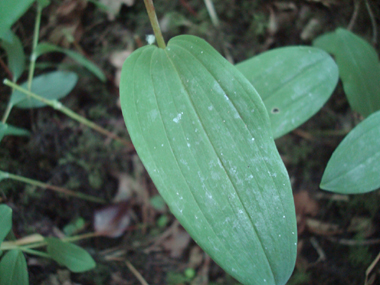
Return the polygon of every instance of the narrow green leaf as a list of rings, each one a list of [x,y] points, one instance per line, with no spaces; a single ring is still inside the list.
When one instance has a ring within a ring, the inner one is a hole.
[[[0,285],[29,285],[27,265],[25,258],[23,254],[20,250],[11,250],[7,252],[0,262]]]
[[[11,1],[7,0],[3,0],[1,1],[0,2],[0,37],[4,33],[11,28],[11,27],[26,11],[31,5],[34,1],[35,0],[13,0]]]
[[[0,206],[0,244],[2,243],[4,239],[8,234],[12,227],[12,209],[6,205],[2,204]],[[1,172],[0,174],[0,182],[1,180]]]
[[[0,142],[4,136],[8,135],[25,136],[29,136],[30,134],[30,132],[24,129],[16,127],[0,122]]]
[[[8,67],[12,73],[13,77],[13,81],[16,82],[23,72],[25,68],[25,56],[22,44],[19,38],[11,31],[9,30],[4,32],[3,36],[0,36],[2,40],[0,44],[3,47],[7,54],[8,62]]]
[[[40,43],[35,50],[34,53],[35,58],[37,58],[41,55],[46,53],[55,52],[60,52],[65,54],[80,64],[91,72],[103,82],[105,82],[106,78],[103,72],[92,62],[80,54],[71,50],[59,47],[52,44],[46,43]]]
[[[95,262],[88,252],[78,246],[68,242],[64,242],[59,239],[55,238],[44,238],[47,243],[47,251],[50,256],[57,262],[62,265],[67,267],[70,271],[75,272],[82,272],[87,271],[92,269],[96,266]]]
[[[79,77],[74,72],[62,71],[55,71],[43,74],[34,78],[32,82],[32,92],[33,92],[44,98],[52,100],[57,100],[62,98],[69,94],[75,86]],[[35,99],[29,98],[23,93],[19,91],[15,90],[12,95],[10,101],[13,105],[19,108],[37,108],[45,106],[46,104],[42,102]],[[27,82],[25,82],[20,86],[27,89]]]
[[[340,77],[342,81],[345,92],[351,108],[366,117],[372,113],[380,109],[380,87],[379,83],[380,77],[380,70],[379,59],[376,50],[366,41],[347,30],[339,28],[334,32],[325,34],[316,39],[313,43],[314,46],[321,48],[334,55],[336,61],[339,68]]]
[[[288,175],[275,146],[266,109],[260,97],[246,78],[233,66],[203,40],[192,36],[179,36],[170,40],[166,49],[149,46],[138,49],[124,63],[120,85],[122,110],[130,136],[141,159],[162,196],[175,216],[198,244],[223,268],[243,284],[285,284],[293,270],[296,256],[296,222],[292,194]]]
[[[331,95],[337,84],[338,80],[338,70],[337,66],[331,57],[325,52],[319,49],[311,47],[300,47],[287,47],[275,49],[264,53],[254,57],[236,65],[237,69],[247,78],[258,92],[263,100],[268,112],[270,118],[274,138],[278,138],[293,130],[309,119],[321,108]]]
[[[336,149],[329,161],[323,175],[320,187],[323,189],[345,194],[354,194],[365,193],[380,188],[380,111],[371,115],[354,128],[344,139]]]

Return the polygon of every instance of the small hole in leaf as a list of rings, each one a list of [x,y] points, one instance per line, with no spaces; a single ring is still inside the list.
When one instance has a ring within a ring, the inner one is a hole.
[[[280,112],[280,110],[279,109],[275,107],[276,108],[273,108],[271,112],[274,114],[276,114]]]

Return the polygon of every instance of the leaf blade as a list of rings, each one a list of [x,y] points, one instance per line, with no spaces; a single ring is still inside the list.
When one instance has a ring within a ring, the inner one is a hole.
[[[13,24],[21,17],[32,4],[35,0],[15,0],[11,1],[1,1],[0,4],[0,18],[2,22],[0,26],[0,35],[3,35],[6,31],[10,29]]]
[[[25,285],[29,284],[28,277],[28,272],[25,258],[23,254],[20,250],[11,250],[7,252],[0,262],[0,284],[5,285],[15,285],[13,284]]]
[[[105,82],[106,78],[104,74],[100,68],[98,67],[92,62],[80,54],[71,50],[57,46],[47,43],[40,43],[36,48],[34,52],[33,56],[37,58],[41,55],[46,53],[55,52],[60,52],[65,54],[83,66],[91,72],[103,82]]]
[[[10,30],[4,32],[3,36],[0,36],[2,39],[1,45],[7,53],[8,61],[8,66],[12,73],[13,77],[13,80],[15,83],[22,74],[25,69],[25,56],[22,44],[19,38]]]
[[[77,83],[78,77],[75,72],[61,71],[52,71],[33,78],[32,85],[32,91],[38,95],[44,98],[52,100],[57,100],[62,98],[66,96],[70,93]],[[42,102],[32,98],[28,98],[28,96],[21,92],[15,89],[11,96],[10,103],[14,106],[20,108],[38,108],[46,106],[46,104]],[[27,89],[27,82],[24,82],[20,87]]]
[[[6,205],[2,204],[1,206],[0,204],[0,244],[2,243],[4,239],[8,234],[12,227],[12,209]]]
[[[80,247],[68,242],[64,242],[59,239],[50,237],[51,238],[44,238],[47,243],[47,251],[50,256],[57,262],[62,265],[66,266],[70,271],[75,272],[82,272],[87,271],[92,269],[97,265],[89,253]]]
[[[269,128],[269,120],[262,102],[248,81],[203,40],[190,36],[180,36],[171,40],[165,50],[150,46],[138,50],[129,57],[123,67],[120,87],[122,108],[127,127],[137,151],[160,193],[177,218],[198,244],[230,274],[245,284],[266,281],[270,284],[284,284],[293,270],[295,255],[295,218],[288,177],[275,147]],[[257,161],[262,161],[276,177],[261,173],[256,176],[256,170],[246,172],[247,166],[262,168]],[[268,210],[273,206],[282,208],[274,214]],[[264,189],[263,182],[268,182],[273,189]],[[262,147],[268,161],[264,161],[259,145]],[[252,107],[257,116],[250,120]],[[281,263],[277,256],[282,256],[287,262]],[[282,193],[278,193],[277,184],[281,184]],[[249,153],[253,158],[243,158],[245,153]]]
[[[380,166],[379,162],[380,158],[380,111],[377,111],[359,124],[347,135],[335,150],[327,165],[323,175],[320,187],[323,189],[344,194],[356,194],[369,192],[380,188]]]
[[[26,136],[30,136],[30,132],[27,130],[10,125],[0,122],[0,143],[2,139],[2,138],[7,135]]]
[[[340,77],[342,81],[345,92],[351,108],[366,117],[372,113],[380,109],[380,89],[378,83],[380,76],[380,68],[378,55],[373,47],[363,39],[344,29],[339,28],[334,32],[325,34],[316,39],[312,44],[323,49],[334,55],[339,68]]]
[[[338,69],[335,63],[327,53],[319,49],[308,47],[296,46],[298,47],[287,47],[275,49],[264,53],[242,62],[236,65],[237,69],[248,79],[258,92],[263,100],[268,112],[270,118],[274,139],[279,138],[302,124],[317,112],[321,108],[331,95],[337,84],[338,80]]]

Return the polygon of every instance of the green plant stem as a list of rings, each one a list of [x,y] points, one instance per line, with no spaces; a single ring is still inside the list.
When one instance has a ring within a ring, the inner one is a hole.
[[[38,251],[24,247],[19,247],[17,248],[24,252],[34,255],[46,258],[51,258],[50,255],[44,252]]]
[[[10,99],[9,101],[4,114],[2,119],[2,123],[6,123],[7,120],[12,109],[13,105],[12,106]]]
[[[42,7],[38,2],[37,5],[37,12],[34,30],[33,40],[32,51],[30,61],[29,71],[28,78],[28,82],[27,86],[29,91],[31,91],[32,83],[35,67],[36,57],[34,56],[34,52],[38,44],[39,36],[40,25],[41,21]]]
[[[33,248],[39,248],[47,245],[48,244],[44,241],[38,242],[32,242],[28,244],[21,246],[17,245],[17,241],[4,241],[0,246],[0,251],[7,250],[15,249],[19,249],[24,251],[27,252],[26,250],[30,250]],[[88,233],[71,237],[65,237],[61,239],[61,241],[66,242],[72,242],[85,239],[96,237],[102,235],[99,233],[95,232],[91,232],[89,233]]]
[[[94,202],[99,203],[106,203],[104,200],[93,196],[75,192],[71,190],[56,186],[45,183],[28,178],[21,176],[1,171],[0,170],[0,174],[1,174],[6,178],[18,181],[32,185],[39,187],[48,189],[65,194],[65,195],[72,196],[85,200]]]
[[[91,121],[81,116],[74,112],[70,109],[62,105],[62,103],[56,100],[52,100],[46,99],[32,92],[27,90],[12,82],[5,78],[4,84],[13,88],[35,99],[40,101],[53,108],[63,113],[73,119],[97,131],[98,132],[119,142],[126,146],[131,147],[131,143],[127,140],[123,139],[111,132],[105,129]]]
[[[161,31],[156,14],[153,2],[153,0],[144,0],[144,1],[149,18],[156,38],[158,46],[163,49],[167,48],[163,37]]]
[[[217,28],[219,28],[219,20],[216,13],[212,0],[204,0],[206,7],[212,21],[213,25]]]

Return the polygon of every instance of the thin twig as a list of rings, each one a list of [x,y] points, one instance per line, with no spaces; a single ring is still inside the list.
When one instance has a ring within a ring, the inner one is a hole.
[[[380,244],[380,239],[362,240],[355,240],[345,239],[341,239],[330,237],[326,238],[332,242],[337,243],[348,246],[365,246],[369,245]]]
[[[4,69],[7,74],[9,78],[11,78],[12,81],[13,79],[13,75],[11,71],[10,71],[8,67],[4,62],[0,56],[0,66]]]
[[[129,261],[125,261],[126,264],[129,269],[135,276],[140,282],[143,285],[149,285],[142,276]]]
[[[366,285],[368,284],[368,277],[371,272],[377,263],[379,262],[380,258],[380,252],[375,259],[367,269],[366,271],[365,284]]]
[[[347,30],[352,30],[357,18],[359,11],[361,0],[356,0],[355,3],[354,11],[348,26],[347,25]]]
[[[310,241],[312,245],[315,249],[317,252],[319,256],[318,260],[314,263],[317,263],[321,261],[325,261],[326,260],[326,256],[322,248],[319,244],[316,238],[311,236]]]
[[[367,10],[369,14],[371,21],[373,31],[372,42],[375,44],[377,44],[377,26],[375,17],[369,4],[368,0],[365,1],[365,2]]]

